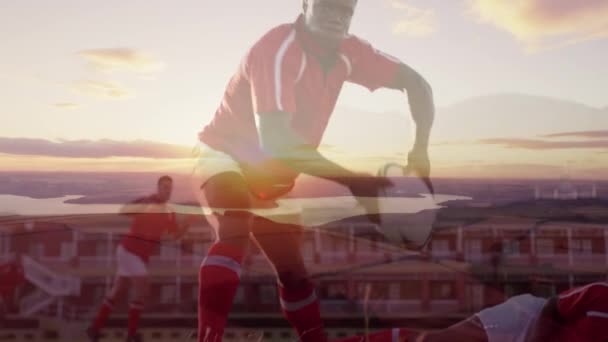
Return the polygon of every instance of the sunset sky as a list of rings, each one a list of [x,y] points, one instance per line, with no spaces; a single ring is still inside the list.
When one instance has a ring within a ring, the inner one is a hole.
[[[133,171],[188,170],[191,163],[187,158],[199,131],[212,117],[229,79],[249,46],[273,25],[293,21],[301,9],[301,0],[217,1],[184,0],[170,1],[150,0],[87,2],[76,0],[35,1],[31,0],[6,0],[0,6],[0,40],[3,46],[0,67],[0,170]],[[433,86],[437,109],[437,125],[448,121],[456,123],[435,132],[431,149],[436,175],[460,177],[551,177],[566,172],[585,178],[608,178],[608,120],[581,123],[581,118],[608,117],[608,38],[608,2],[604,0],[360,0],[351,31],[418,70]],[[490,123],[473,133],[464,133],[469,122],[448,117],[462,112],[473,101],[498,94],[520,94],[574,108],[571,112],[551,118],[553,112],[535,113],[547,118],[543,129],[529,131],[526,119],[496,120],[494,111],[476,113]],[[352,127],[336,126],[343,118],[331,123],[325,143],[327,153],[357,168],[372,169],[387,160],[400,159],[407,150],[405,144],[365,137],[366,147],[351,132],[370,126],[364,115],[354,115],[348,122]],[[372,94],[356,85],[346,85],[337,105],[341,116],[364,112],[374,119],[401,114],[405,128],[390,134],[409,139],[406,99],[402,93],[380,90]]]

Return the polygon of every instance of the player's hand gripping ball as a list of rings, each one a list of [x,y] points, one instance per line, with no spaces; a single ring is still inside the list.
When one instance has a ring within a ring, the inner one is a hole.
[[[422,178],[412,173],[409,168],[395,163],[388,163],[378,171],[378,176],[385,177],[391,181],[393,185],[383,188],[379,196],[378,201],[380,222],[376,228],[390,243],[411,249],[420,249],[424,247],[431,237],[437,213],[440,208],[435,201],[432,185],[429,179]]]

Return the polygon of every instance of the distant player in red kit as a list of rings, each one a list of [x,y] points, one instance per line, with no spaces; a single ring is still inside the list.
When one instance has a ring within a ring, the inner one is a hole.
[[[351,82],[372,90],[388,88],[407,92],[412,116],[416,124],[415,143],[408,156],[408,166],[421,177],[429,177],[430,169],[427,147],[434,114],[434,105],[430,87],[424,78],[411,68],[393,57],[379,51],[367,42],[348,32],[358,0],[303,0],[302,13],[294,22],[280,25],[267,32],[249,49],[227,87],[223,99],[212,120],[199,134],[201,153],[196,170],[195,189],[199,201],[204,210],[213,212],[207,219],[215,230],[217,239],[201,266],[199,274],[199,316],[198,341],[221,341],[230,309],[239,284],[243,256],[250,239],[260,247],[274,268],[277,277],[281,309],[302,341],[325,341],[318,300],[299,251],[300,224],[295,219],[292,224],[280,223],[260,214],[256,209],[274,208],[277,200],[290,192],[299,174],[306,174],[334,181],[348,188],[355,198],[376,198],[389,181],[379,176],[364,185],[355,179],[361,175],[346,169],[327,159],[317,151],[344,82]],[[361,204],[371,213],[375,204]]]
[[[123,238],[116,251],[117,267],[117,272],[113,288],[104,301],[95,318],[87,332],[90,341],[99,341],[100,332],[118,299],[127,292],[129,280],[131,282],[134,292],[134,298],[129,304],[127,342],[141,341],[140,336],[136,334],[140,315],[143,309],[148,292],[148,265],[149,258],[159,247],[160,241],[164,234],[168,233],[178,240],[188,229],[188,220],[178,224],[175,214],[168,203],[172,193],[173,181],[169,176],[163,176],[158,179],[156,194],[138,199],[123,207],[120,214],[131,215],[133,219],[130,230]]]
[[[547,299],[526,294],[512,297],[503,303],[483,310],[468,319],[442,330],[425,332],[397,328],[371,334],[367,337],[359,336],[337,340],[333,342],[448,342],[455,341],[490,342],[608,342],[608,282],[598,282],[568,290],[555,297]]]
[[[18,258],[11,258],[6,262],[0,263],[0,324],[5,313],[13,310],[16,306],[15,298],[18,288],[25,283],[25,279],[23,267],[22,267]]]

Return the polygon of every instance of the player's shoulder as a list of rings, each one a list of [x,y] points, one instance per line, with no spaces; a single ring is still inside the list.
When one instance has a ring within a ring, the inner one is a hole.
[[[372,45],[369,41],[357,35],[353,34],[349,34],[349,35],[345,37],[342,45],[347,48],[351,48],[356,47],[354,48],[367,47],[371,47]]]
[[[394,61],[400,63],[399,59],[376,48],[376,46],[366,39],[356,35],[351,34],[345,38],[343,42],[341,47],[341,51],[348,57],[353,60],[356,60],[363,57],[368,57],[371,55],[381,55]]]
[[[357,59],[366,57],[372,55],[382,53],[376,49],[376,48],[371,42],[359,36],[351,34],[346,37],[342,43],[340,51],[350,59],[356,61]]]
[[[258,55],[274,54],[279,50],[281,46],[291,41],[295,40],[295,29],[293,23],[285,23],[274,27],[268,31],[255,42],[251,48],[251,51]]]
[[[350,34],[346,37],[345,37],[342,43],[341,47],[341,51],[353,54],[358,54],[372,51],[376,51],[374,44],[370,41],[358,35]]]
[[[131,203],[138,204],[148,204],[159,203],[161,202],[157,195],[155,194],[150,194],[152,195],[148,195],[140,197],[139,197],[132,201]]]
[[[586,296],[596,296],[600,298],[608,298],[608,282],[595,282],[582,286],[573,288],[569,290],[563,292],[559,295],[559,299],[561,300],[575,297]]]

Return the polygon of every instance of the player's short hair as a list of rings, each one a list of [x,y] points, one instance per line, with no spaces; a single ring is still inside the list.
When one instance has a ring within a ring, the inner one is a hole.
[[[302,0],[302,9],[304,13],[305,13],[309,3],[313,2],[315,0]],[[355,6],[358,2],[358,0],[355,0]]]
[[[315,1],[313,0],[302,0],[302,3],[309,2]],[[355,3],[359,2],[357,1],[359,0],[355,0]]]
[[[166,181],[171,182],[173,181],[172,177],[171,177],[167,175],[164,175],[160,177],[157,182],[157,185],[159,185],[163,182]]]

